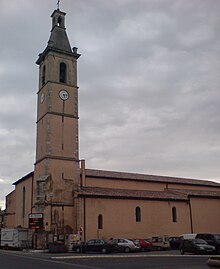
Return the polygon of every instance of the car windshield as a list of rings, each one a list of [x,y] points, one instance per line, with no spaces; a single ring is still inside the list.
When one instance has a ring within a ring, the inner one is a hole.
[[[162,238],[160,237],[152,237],[152,242],[156,243],[157,242],[162,242]]]
[[[204,240],[200,239],[195,239],[192,241],[196,244],[206,244],[208,243]]]

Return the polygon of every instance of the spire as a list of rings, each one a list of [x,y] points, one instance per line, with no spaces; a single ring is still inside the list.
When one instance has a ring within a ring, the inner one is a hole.
[[[52,27],[50,36],[47,47],[46,48],[43,53],[39,54],[39,57],[36,63],[39,64],[41,63],[47,53],[52,50],[53,51],[59,52],[67,54],[70,54],[78,59],[81,55],[77,53],[77,48],[74,47],[72,50],[71,48],[66,31],[65,24],[65,17],[66,13],[59,10],[59,5],[60,1],[58,1],[57,5],[57,9],[53,12],[51,16],[52,20]]]
[[[52,28],[50,37],[48,42],[48,46],[52,48],[61,50],[67,52],[71,52],[71,48],[66,31],[65,24],[65,17],[66,13],[62,12],[58,9],[54,11],[51,16],[52,18]]]

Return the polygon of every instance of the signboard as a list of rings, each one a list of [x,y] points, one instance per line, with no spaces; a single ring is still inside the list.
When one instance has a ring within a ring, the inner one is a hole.
[[[32,229],[40,229],[44,228],[43,221],[43,214],[41,213],[31,213],[33,214],[29,214],[29,228]]]

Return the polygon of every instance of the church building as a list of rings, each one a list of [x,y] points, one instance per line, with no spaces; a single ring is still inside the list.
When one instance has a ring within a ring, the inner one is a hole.
[[[65,26],[65,13],[58,8],[52,14],[52,28],[48,43],[44,51],[40,53],[36,62],[39,67],[39,84],[37,106],[37,126],[36,159],[34,171],[17,180],[14,184],[15,189],[6,196],[6,227],[12,227],[33,228],[37,248],[45,247],[51,238],[62,238],[66,235],[73,234],[79,234],[82,240],[86,240],[98,238],[113,238],[117,237],[130,238],[146,238],[161,235],[177,236],[184,233],[194,233],[203,232],[220,233],[220,184],[212,181],[162,176],[88,169],[84,160],[79,159],[79,148],[78,125],[79,121],[78,104],[77,62],[80,57],[76,47],[72,48],[69,42]],[[33,227],[33,219],[38,220],[37,224]]]

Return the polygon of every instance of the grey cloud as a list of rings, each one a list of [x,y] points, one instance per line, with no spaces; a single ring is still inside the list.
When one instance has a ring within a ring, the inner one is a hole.
[[[96,0],[73,1],[67,0],[61,3],[61,10],[67,11],[66,22],[67,32],[72,46],[77,46],[81,55],[78,66],[78,78],[80,105],[80,158],[85,158],[88,167],[124,171],[160,174],[187,177],[216,179],[220,178],[219,161],[220,154],[219,129],[219,88],[220,84],[219,69],[220,42],[219,27],[220,21],[219,14],[220,4],[218,0],[198,0],[194,1],[180,0],[114,0],[110,1]],[[50,16],[57,3],[45,0],[43,4],[32,0],[12,1],[3,0],[0,15],[4,25],[0,30],[1,38],[0,55],[1,59],[0,66],[0,153],[0,178],[4,179],[4,190],[0,181],[1,194],[0,199],[12,188],[9,184],[32,170],[35,156],[36,108],[36,94],[38,86],[38,67],[34,64],[39,54],[46,47],[51,28]]]

